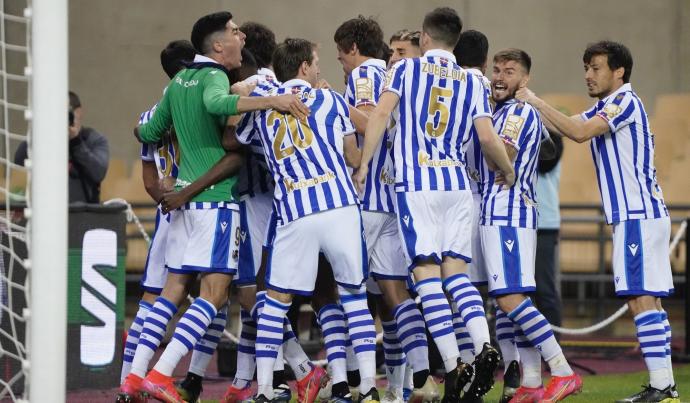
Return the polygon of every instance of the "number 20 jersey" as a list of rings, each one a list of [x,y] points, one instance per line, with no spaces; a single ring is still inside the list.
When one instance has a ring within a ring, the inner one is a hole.
[[[427,51],[422,58],[405,59],[395,64],[388,73],[386,84],[383,91],[390,91],[401,97],[397,109],[398,121],[394,138],[394,156],[396,181],[395,188],[397,192],[406,192],[427,190],[446,191],[469,189],[463,146],[469,140],[474,119],[481,117],[491,117],[491,111],[485,90],[480,80],[457,65],[453,54],[444,50],[434,49]]]
[[[297,94],[311,111],[306,120],[299,121],[291,115],[280,113],[274,110],[258,111],[244,116],[237,129],[238,141],[249,145],[255,135],[260,137],[268,165],[275,179],[274,209],[277,214],[278,224],[285,224],[307,215],[340,207],[359,204],[356,193],[345,163],[343,151],[343,140],[345,135],[354,135],[355,129],[350,120],[348,108],[342,96],[330,90],[312,89],[306,81],[294,79],[283,84],[269,95]],[[254,92],[252,95],[268,95]]]

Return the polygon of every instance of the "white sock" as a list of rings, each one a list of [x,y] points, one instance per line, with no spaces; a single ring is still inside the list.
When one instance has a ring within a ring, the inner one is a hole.
[[[348,324],[348,330],[353,349],[357,359],[360,375],[360,383],[359,387],[360,393],[365,394],[371,389],[375,387],[376,363],[376,331],[372,316],[368,308],[366,290],[364,284],[357,289],[349,288],[338,285],[338,290],[340,297],[341,304],[345,313]]]
[[[240,317],[242,325],[237,352],[237,367],[233,382],[236,387],[241,389],[246,387],[250,383],[253,378],[256,366],[255,355],[255,347],[257,331],[257,326],[256,322],[249,312],[241,308],[240,313]]]
[[[388,388],[392,390],[402,390],[404,379],[406,363],[406,358],[399,340],[398,340],[396,323],[394,320],[389,322],[381,322],[383,329],[383,341],[382,339],[386,368],[386,374],[388,382]]]
[[[542,371],[541,366],[542,358],[540,353],[534,348],[530,342],[525,336],[521,328],[516,324],[514,324],[514,331],[515,345],[519,353],[520,362],[522,373],[521,386],[532,388],[538,387],[542,385]]]
[[[346,342],[347,331],[344,313],[341,306],[334,304],[329,304],[321,308],[318,314],[318,322],[322,331],[328,363],[331,371],[332,383],[335,384],[347,381]]]
[[[456,303],[451,300],[451,305],[454,331],[456,338],[461,359],[466,363],[473,363],[475,355],[475,347],[471,337],[462,319],[462,315],[457,310]]]
[[[206,332],[209,325],[216,316],[217,311],[213,304],[199,297],[189,306],[189,307],[178,323],[170,343],[168,345],[154,368],[159,373],[166,376],[171,376],[175,368],[183,356],[185,355],[196,345]]]
[[[672,351],[671,347],[672,337],[672,332],[668,316],[665,310],[660,311],[661,315],[662,323],[664,326],[666,338],[666,353],[667,363],[670,381],[671,385],[675,385],[675,381],[673,373],[672,360]]]
[[[666,334],[660,312],[656,310],[650,310],[641,313],[635,316],[634,320],[637,331],[637,336],[644,359],[650,375],[650,385],[657,389],[662,390],[668,387],[671,383],[668,366],[666,351]]]
[[[393,313],[397,330],[397,337],[401,344],[406,357],[406,360],[415,373],[429,369],[428,352],[428,344],[426,336],[426,328],[422,314],[412,299],[407,299],[394,308]]]
[[[177,311],[177,307],[173,303],[162,297],[158,297],[151,310],[147,316],[137,345],[130,372],[140,377],[145,377],[148,367],[150,361],[161,342],[165,334],[168,323]]]
[[[290,304],[285,304],[266,295],[265,303],[259,317],[257,329],[256,350],[257,374],[258,388],[257,395],[263,394],[269,400],[273,399],[273,371],[279,346],[283,344],[283,332],[286,315],[290,307]]]
[[[153,307],[153,305],[143,300],[139,301],[139,308],[133,321],[131,326],[128,331],[124,349],[120,383],[122,383],[131,370],[132,364],[141,332],[143,328],[146,317]]]
[[[479,354],[482,350],[485,343],[490,343],[490,337],[488,325],[483,305],[483,299],[475,286],[471,283],[467,274],[457,274],[445,279],[443,283],[444,288],[452,298],[455,303],[474,345],[473,355]]]
[[[283,361],[283,356],[286,358],[297,380],[299,381],[305,378],[310,373],[313,368],[313,364],[299,344],[288,320],[287,317],[284,322],[284,336],[282,349],[279,349],[278,359]],[[275,365],[274,370],[280,370],[275,368],[279,365]],[[283,364],[281,368],[285,368]],[[282,351],[282,356],[280,353]]]
[[[515,338],[513,329],[514,325],[505,312],[496,307],[496,320],[495,324],[496,330],[496,338],[500,348],[503,360],[505,364],[505,370],[508,370],[508,365],[513,361],[519,361],[520,359],[518,349],[515,343]]]
[[[455,335],[452,323],[452,316],[450,306],[443,291],[441,280],[440,278],[430,278],[418,282],[415,286],[416,291],[421,298],[423,310],[423,315],[429,331],[438,348],[447,372],[454,370],[457,366],[457,359],[459,356],[459,352]]]
[[[508,314],[508,317],[521,328],[525,336],[535,348],[539,351],[543,358],[549,365],[552,376],[568,376],[574,374],[563,354],[561,348],[554,335],[550,325],[546,319],[532,304],[530,299],[526,298],[521,304]]]
[[[204,377],[209,363],[216,349],[227,323],[227,312],[228,308],[227,303],[217,314],[208,328],[202,339],[197,342],[193,351],[189,368],[189,372]]]

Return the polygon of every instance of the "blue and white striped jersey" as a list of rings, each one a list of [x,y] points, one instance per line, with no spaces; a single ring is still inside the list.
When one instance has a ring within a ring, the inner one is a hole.
[[[489,171],[484,160],[484,173],[482,188],[482,197],[480,221],[480,225],[487,225],[504,226],[537,229],[537,219],[536,196],[535,190],[537,178],[536,170],[539,157],[540,144],[544,136],[543,125],[539,115],[531,105],[512,99],[505,102],[497,104],[493,119],[494,128],[504,143],[515,148],[517,152],[513,165],[516,173],[516,177],[514,185],[510,187],[494,184],[495,172]]]
[[[486,174],[484,170],[485,166],[477,132],[472,126],[470,141],[467,141],[465,149],[466,167],[469,179],[470,188],[474,194],[482,194],[481,187],[482,176]],[[475,68],[466,69],[467,73],[474,75],[480,79],[488,98],[491,99],[491,84],[488,78],[484,76],[480,70]]]
[[[491,111],[486,93],[480,80],[457,65],[453,54],[443,50],[428,50],[422,58],[404,59],[395,64],[388,73],[386,84],[383,91],[390,91],[401,97],[397,109],[397,124],[394,139],[394,157],[396,180],[395,191],[402,192],[428,190],[448,191],[469,189],[465,165],[464,144],[469,141],[474,118],[491,117]]]
[[[142,143],[141,148],[141,160],[149,162],[155,162],[157,169],[159,178],[170,176],[170,177],[177,178],[179,170],[180,153],[176,138],[170,136],[166,136],[155,144]],[[151,118],[155,112],[157,105],[154,105],[151,109],[141,114],[139,121],[140,125],[147,123]]]
[[[238,127],[238,140],[248,145],[255,136],[259,136],[267,162],[275,180],[274,207],[279,225],[285,224],[310,214],[350,205],[358,204],[356,192],[346,166],[343,151],[343,136],[354,134],[355,129],[350,120],[348,108],[342,96],[330,90],[314,89],[305,81],[293,78],[272,93],[278,95],[289,93],[299,95],[311,111],[310,116],[304,121],[299,121],[292,116],[272,110],[258,111],[245,118]],[[262,95],[256,92],[251,95]]]
[[[582,113],[581,118],[587,120],[596,116],[605,120],[610,128],[610,132],[591,139],[591,149],[605,215],[608,223],[613,224],[632,219],[650,219],[668,216],[661,189],[657,181],[654,163],[654,138],[650,128],[648,118],[641,100],[627,83],[586,111]]]
[[[362,209],[372,211],[394,212],[393,195],[394,190],[393,161],[388,145],[388,136],[385,132],[382,141],[378,146],[370,163],[364,193],[360,197]],[[366,105],[376,106],[385,81],[386,69],[385,61],[371,58],[367,60],[351,72],[348,81],[345,96],[346,101],[355,108]],[[358,144],[361,148],[365,138],[358,133]]]
[[[274,193],[273,177],[267,165],[260,139],[256,135],[249,144],[250,151],[247,155],[245,165],[240,171],[238,177],[238,188],[241,201],[253,197],[258,194]],[[254,81],[258,84],[254,91],[258,95],[267,96],[279,88],[280,84],[270,70],[266,69],[262,69],[258,74],[248,78],[246,81]],[[242,119],[250,119],[252,114],[246,114]]]

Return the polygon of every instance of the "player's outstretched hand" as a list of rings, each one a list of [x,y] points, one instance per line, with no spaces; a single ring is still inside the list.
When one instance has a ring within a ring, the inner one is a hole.
[[[249,96],[253,92],[257,85],[256,81],[243,81],[235,83],[231,87],[231,93],[242,96]]]
[[[310,110],[301,100],[297,95],[291,94],[284,94],[286,95],[273,96],[269,97],[272,101],[271,107],[281,112],[288,112],[296,118],[300,120],[304,119],[309,116]]]
[[[519,101],[530,103],[536,98],[536,96],[533,91],[526,87],[520,87],[516,93],[515,96]]]
[[[364,165],[359,168],[353,172],[352,179],[357,191],[360,195],[363,194],[365,187],[366,177],[368,173],[368,166]]]
[[[186,195],[184,191],[173,191],[164,193],[160,201],[161,208],[163,213],[167,213],[180,207],[186,203],[189,199]]]

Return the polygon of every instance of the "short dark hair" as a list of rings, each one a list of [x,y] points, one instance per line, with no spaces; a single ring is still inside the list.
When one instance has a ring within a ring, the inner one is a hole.
[[[160,60],[163,69],[170,78],[174,77],[177,73],[185,67],[185,63],[192,62],[194,59],[196,52],[192,44],[186,40],[176,40],[168,43],[166,47],[160,52]]]
[[[429,35],[435,41],[440,42],[450,47],[455,47],[462,30],[462,20],[454,9],[447,7],[440,7],[426,14],[423,23],[423,31]]]
[[[526,69],[527,73],[529,73],[531,69],[531,59],[529,55],[524,51],[520,49],[514,48],[510,48],[499,51],[495,54],[493,59],[494,63],[510,61],[514,61],[521,65]]]
[[[334,40],[340,49],[347,51],[351,50],[355,43],[361,55],[369,57],[378,57],[381,49],[381,44],[383,41],[383,32],[379,24],[373,18],[360,15],[358,17],[346,21],[339,26],[334,35]]]
[[[315,44],[305,39],[293,38],[286,38],[282,43],[278,44],[273,54],[272,63],[276,77],[279,81],[284,82],[296,77],[303,62],[312,63]]]
[[[605,40],[594,43],[588,45],[583,56],[583,61],[585,64],[589,64],[594,56],[601,55],[606,55],[608,67],[612,70],[615,70],[622,67],[624,68],[624,73],[622,78],[624,83],[628,83],[632,72],[633,64],[633,59],[630,51],[624,44]]]
[[[206,54],[210,52],[210,44],[208,40],[211,35],[226,29],[226,25],[233,17],[231,13],[227,11],[223,11],[206,15],[197,20],[193,27],[191,35],[191,42],[198,53],[202,54]]]
[[[276,47],[276,41],[274,32],[264,25],[256,22],[246,22],[240,26],[240,30],[246,35],[245,42],[245,48],[249,49],[256,60],[259,68],[264,68],[270,66],[273,53]]]
[[[481,67],[486,64],[489,46],[487,37],[481,32],[474,30],[468,30],[461,33],[453,52],[457,60],[457,64],[461,66],[474,67]]]
[[[257,62],[251,51],[246,48],[242,48],[241,52],[242,56],[242,61],[241,66],[233,69],[229,71],[228,77],[231,84],[233,84],[244,80],[256,74],[259,67]]]
[[[388,64],[389,61],[391,56],[392,56],[393,50],[389,47],[387,43],[383,42],[380,43],[379,53],[377,57],[375,58],[383,60]]]
[[[80,100],[79,96],[74,92],[69,90],[68,94],[69,98],[69,105],[72,110],[76,109],[82,106]]]

